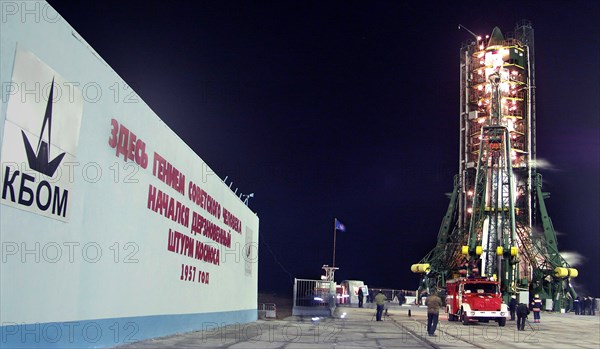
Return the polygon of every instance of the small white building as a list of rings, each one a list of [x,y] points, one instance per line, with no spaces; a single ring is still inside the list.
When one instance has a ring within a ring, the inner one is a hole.
[[[358,280],[343,280],[340,285],[345,289],[344,296],[347,296],[347,300],[342,302],[343,303],[358,304],[358,291],[361,287],[363,292],[364,298],[364,302],[366,302],[369,293],[368,286],[363,283],[365,282]]]

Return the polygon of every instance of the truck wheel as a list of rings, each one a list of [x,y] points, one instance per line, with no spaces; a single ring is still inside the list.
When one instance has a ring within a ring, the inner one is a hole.
[[[467,315],[466,317],[466,313],[463,312],[461,315],[461,320],[463,324],[464,325],[468,325],[469,323],[469,319]]]
[[[500,327],[504,327],[506,323],[506,318],[502,317],[504,318],[500,318],[498,321],[498,323]]]

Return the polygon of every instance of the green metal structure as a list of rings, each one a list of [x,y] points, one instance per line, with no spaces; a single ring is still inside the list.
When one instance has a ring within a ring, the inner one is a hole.
[[[515,28],[516,37],[505,38],[496,26],[486,46],[481,37],[464,45],[461,51],[461,82],[460,173],[454,177],[454,187],[447,210],[438,233],[436,246],[417,264],[412,266],[411,271],[422,274],[418,294],[445,288],[447,280],[461,276],[492,277],[499,281],[505,303],[514,294],[526,291],[532,296],[537,293],[555,311],[571,307],[576,294],[569,280],[578,274],[559,253],[556,235],[544,201],[550,194],[542,192],[542,177],[535,167],[535,94],[533,48],[533,30],[529,22],[521,21]]]

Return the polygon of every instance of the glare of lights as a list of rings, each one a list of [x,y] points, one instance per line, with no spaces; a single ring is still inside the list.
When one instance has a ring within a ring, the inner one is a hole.
[[[473,211],[474,210],[470,207],[468,208],[467,209],[467,213],[471,214]]]
[[[479,47],[482,51],[484,49],[484,45],[480,45]]]
[[[314,297],[314,300],[317,301],[322,301],[324,300],[320,297]]]
[[[347,313],[345,312],[339,317],[343,319],[346,317]]]
[[[471,190],[470,189],[467,193],[468,196],[472,196],[473,195],[473,191]]]
[[[482,38],[481,36],[477,36],[477,39],[478,41],[483,39]]]
[[[320,321],[318,320],[321,318],[318,317],[313,317],[310,319],[314,322]]]
[[[483,89],[483,85],[478,85],[477,89],[480,91],[484,90]]]

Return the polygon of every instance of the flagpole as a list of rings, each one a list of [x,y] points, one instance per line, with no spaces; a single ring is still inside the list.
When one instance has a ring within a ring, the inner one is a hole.
[[[336,225],[336,218],[334,218],[334,233],[333,250],[333,258],[332,267],[335,267],[335,263],[336,245],[336,230],[337,232]]]

